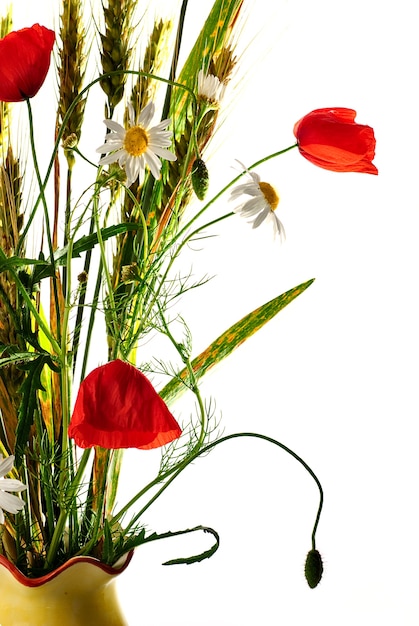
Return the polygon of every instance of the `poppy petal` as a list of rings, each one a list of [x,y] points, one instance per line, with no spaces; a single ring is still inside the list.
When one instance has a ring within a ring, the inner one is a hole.
[[[314,164],[325,169],[340,172],[360,172],[374,174],[378,174],[378,170],[372,162],[375,155],[375,147],[376,143],[373,129],[368,126],[355,123],[356,112],[354,109],[337,108],[319,109],[313,111],[305,116],[294,125],[294,132],[300,153],[308,160]]]
[[[9,102],[19,102],[36,95],[43,83],[49,70],[51,54],[55,39],[55,32],[45,27],[35,23],[32,27],[10,32],[0,42],[0,101]]]
[[[150,449],[162,446],[181,436],[181,429],[164,402],[154,389],[149,380],[135,367],[119,359],[110,362],[93,370],[81,383],[69,427],[69,436],[74,439],[77,445],[84,448],[98,446],[109,449],[128,448]]]

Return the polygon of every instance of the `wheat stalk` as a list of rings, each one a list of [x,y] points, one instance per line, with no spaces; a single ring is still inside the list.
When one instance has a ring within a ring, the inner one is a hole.
[[[59,50],[58,65],[59,92],[58,113],[60,123],[62,122],[69,108],[80,93],[82,89],[86,63],[85,48],[86,33],[82,20],[82,7],[79,0],[64,0],[62,9],[60,33],[61,43]],[[82,98],[78,103],[67,121],[63,136],[64,151],[69,167],[74,165],[74,153],[72,148],[76,146],[80,139],[86,99]]]

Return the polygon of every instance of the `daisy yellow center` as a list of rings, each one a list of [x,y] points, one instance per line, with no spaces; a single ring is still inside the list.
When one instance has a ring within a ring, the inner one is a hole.
[[[279,197],[277,193],[273,187],[269,183],[263,182],[259,182],[259,186],[266,200],[270,206],[272,210],[276,210],[279,203]]]
[[[138,157],[145,153],[147,149],[149,138],[147,133],[142,127],[138,126],[133,126],[126,131],[124,142],[124,148],[130,155],[134,157]]]

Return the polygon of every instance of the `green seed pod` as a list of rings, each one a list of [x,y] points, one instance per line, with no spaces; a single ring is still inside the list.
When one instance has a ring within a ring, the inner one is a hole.
[[[203,160],[201,159],[195,159],[192,168],[191,176],[193,189],[196,195],[199,200],[203,200],[205,197],[208,189],[209,183],[209,176],[207,168]]]
[[[310,588],[315,588],[319,583],[322,577],[323,571],[323,564],[322,559],[320,553],[315,549],[313,549],[308,552],[305,564],[305,576],[307,581]]]

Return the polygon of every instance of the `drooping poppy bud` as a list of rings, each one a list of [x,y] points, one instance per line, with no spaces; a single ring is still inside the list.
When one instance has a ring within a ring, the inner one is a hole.
[[[308,552],[306,559],[305,566],[305,576],[307,581],[310,588],[315,588],[319,583],[322,577],[323,571],[323,564],[322,559],[320,554],[317,549],[313,549]]]
[[[162,446],[181,436],[181,429],[163,401],[147,378],[135,367],[120,360],[115,360],[93,370],[81,383],[76,400],[68,431],[70,438],[74,438],[77,445],[83,448],[98,446],[108,449],[129,448],[150,449]]]
[[[19,102],[34,96],[43,84],[49,69],[52,49],[55,41],[55,33],[45,27],[35,23],[32,27],[10,32],[0,42],[0,101],[9,102]]]
[[[307,160],[322,168],[338,172],[360,172],[374,174],[378,174],[378,170],[372,162],[375,155],[375,148],[376,142],[373,128],[355,123],[356,111],[351,109],[338,108],[319,109],[312,111],[297,122],[294,127],[294,134],[297,140],[299,151]]]

